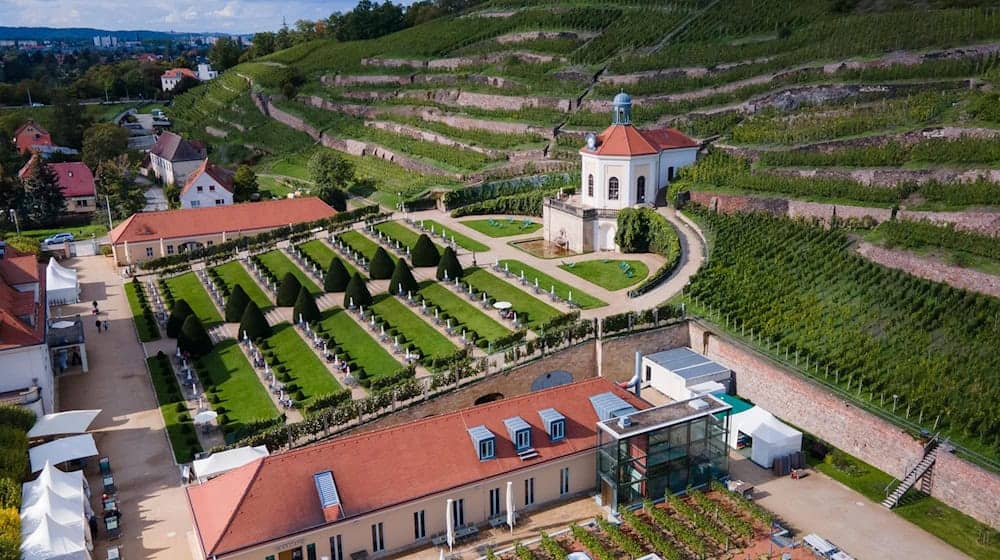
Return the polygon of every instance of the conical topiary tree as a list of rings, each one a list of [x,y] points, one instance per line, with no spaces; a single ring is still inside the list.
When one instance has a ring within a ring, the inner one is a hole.
[[[464,272],[455,252],[451,247],[446,247],[438,265],[436,274],[437,280],[444,280],[445,274],[447,270],[447,276],[449,280],[453,280],[462,276]]]
[[[308,323],[321,320],[321,314],[314,298],[307,288],[303,286],[300,290],[294,305],[293,314],[293,321],[298,322],[300,319]]]
[[[349,272],[340,259],[336,257],[332,259],[324,278],[324,291],[329,292],[342,292],[345,290],[350,278]]]
[[[426,234],[421,234],[411,250],[411,255],[414,267],[423,267],[436,266],[441,258],[436,246]]]
[[[241,318],[238,336],[242,340],[245,332],[251,341],[271,336],[271,329],[263,313],[254,301],[250,301],[247,305]]]
[[[366,306],[370,306],[373,300],[367,288],[365,280],[359,273],[355,273],[351,278],[345,290],[344,307],[348,307],[351,305],[358,306],[362,305]]]
[[[400,293],[401,288],[404,296],[411,291],[416,292],[419,288],[418,284],[413,276],[409,266],[404,259],[400,258],[397,262],[389,286],[389,293],[395,295]]]
[[[194,313],[188,303],[183,299],[177,299],[171,308],[171,312],[167,322],[167,335],[171,338],[177,338],[180,334],[183,325],[187,317]]]
[[[277,294],[277,305],[281,307],[288,307],[294,305],[299,292],[302,286],[300,282],[296,276],[290,272],[287,272],[282,279]]]
[[[201,322],[196,315],[191,314],[184,321],[180,334],[177,338],[177,343],[179,348],[193,356],[202,356],[211,352],[213,345],[212,341]]]
[[[250,300],[250,298],[240,284],[236,284],[230,294],[225,304],[225,322],[239,322],[245,309]]]
[[[374,280],[381,279],[389,279],[392,275],[394,267],[393,261],[384,248],[380,246],[376,251],[369,264],[369,277]]]

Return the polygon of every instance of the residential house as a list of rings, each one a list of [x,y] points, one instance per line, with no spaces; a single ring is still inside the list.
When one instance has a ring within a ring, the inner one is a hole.
[[[181,208],[194,208],[227,205],[233,204],[233,179],[234,173],[230,170],[210,163],[206,158],[199,167],[189,175],[180,194]]]
[[[50,133],[44,128],[33,120],[28,120],[15,131],[13,141],[18,152],[23,153],[35,151],[40,147],[45,146],[54,146]]]
[[[64,162],[60,163],[47,163],[56,175],[59,187],[66,201],[66,212],[70,214],[81,213],[90,213],[96,211],[96,188],[94,176],[89,167],[84,162]],[[22,180],[26,178],[34,166],[39,160],[39,154],[34,154],[30,160],[19,170],[18,175]]]
[[[207,156],[204,146],[200,142],[184,140],[180,135],[166,131],[160,134],[150,151],[149,167],[157,178],[167,185],[182,184],[187,180],[188,175],[199,167]]]
[[[35,255],[22,254],[0,242],[0,402],[27,406],[39,414],[55,412],[55,400],[54,377],[50,353],[46,339],[45,272],[44,264],[39,263]]]
[[[199,79],[198,75],[193,71],[187,68],[171,68],[161,75],[161,89],[164,91],[172,91],[180,82],[184,77],[188,77],[197,80]]]
[[[335,211],[317,197],[273,200],[264,202],[138,213],[133,215],[114,228],[109,234],[113,252],[117,263],[122,266],[133,265],[149,260],[260,233],[283,226],[319,220],[334,215]]]
[[[198,64],[197,71],[197,78],[201,81],[206,81],[214,79],[218,76],[218,71],[213,70],[210,64],[203,64]]]

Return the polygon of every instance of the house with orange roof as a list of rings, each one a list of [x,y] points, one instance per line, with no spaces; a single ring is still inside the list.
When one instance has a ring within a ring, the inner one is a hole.
[[[206,158],[198,168],[189,174],[179,196],[182,208],[198,208],[212,206],[230,205],[234,203],[233,171],[211,163]]]
[[[337,212],[318,198],[307,197],[303,198],[271,200],[254,203],[233,204],[161,211],[136,213],[115,227],[109,234],[115,260],[121,266],[135,265],[156,258],[182,253],[189,250],[210,246],[243,237],[253,236],[279,227],[320,220],[332,216]]]
[[[372,431],[358,433],[259,458],[186,490],[202,559],[219,560],[272,560],[377,558],[428,545],[446,546],[449,518],[456,538],[475,535],[482,528],[506,524],[509,502],[516,525],[517,515],[589,495],[610,511],[691,487],[703,486],[728,472],[726,437],[731,406],[712,396],[654,406],[605,378],[591,378]]]
[[[96,187],[94,175],[88,166],[82,162],[61,162],[47,164],[55,173],[59,187],[66,201],[66,213],[72,214],[83,213],[91,213],[96,211]],[[40,161],[40,157],[37,153],[18,171],[18,177],[24,180],[33,168]]]
[[[18,152],[23,154],[29,152],[36,151],[41,147],[50,146],[54,146],[50,133],[40,125],[34,121],[29,119],[16,130],[13,137],[13,142]]]
[[[168,70],[161,75],[161,87],[163,91],[172,91],[180,82],[185,76],[195,80],[198,80],[198,76],[195,72],[188,68],[173,68]]]
[[[581,158],[581,182],[579,194],[547,198],[543,205],[543,233],[546,240],[575,252],[616,251],[617,214],[622,209],[644,205],[648,206],[663,205],[666,188],[676,177],[679,169],[695,163],[700,144],[674,128],[638,129],[632,124],[630,96],[623,92],[615,96],[612,106],[612,124],[599,134],[588,133],[585,139],[586,145],[579,150]]]

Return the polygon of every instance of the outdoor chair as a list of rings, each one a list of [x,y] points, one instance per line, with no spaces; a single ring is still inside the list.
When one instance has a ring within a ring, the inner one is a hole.
[[[101,457],[99,461],[100,473],[103,475],[109,475],[111,472],[111,465],[109,457]]]
[[[107,560],[119,560],[122,558],[120,550],[120,547],[116,546],[108,549],[107,552]]]
[[[109,540],[115,540],[121,537],[120,520],[120,513],[114,512],[105,515],[104,519],[106,531]]]
[[[107,474],[102,477],[103,481],[104,492],[109,494],[113,494],[117,492],[114,480],[113,475]]]

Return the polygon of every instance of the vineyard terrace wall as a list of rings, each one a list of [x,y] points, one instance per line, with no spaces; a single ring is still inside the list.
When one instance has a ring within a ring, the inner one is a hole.
[[[904,250],[890,249],[862,241],[857,248],[858,253],[870,260],[887,267],[903,270],[910,274],[937,282],[945,283],[956,288],[973,291],[1000,298],[1000,276],[947,264],[931,258],[919,256]]]

